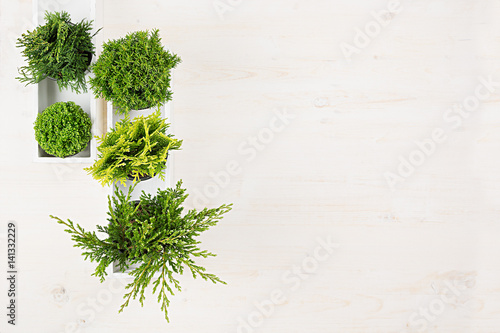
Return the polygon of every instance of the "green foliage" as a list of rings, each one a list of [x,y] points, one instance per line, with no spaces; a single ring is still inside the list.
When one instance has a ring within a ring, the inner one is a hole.
[[[96,98],[103,98],[114,103],[120,113],[126,114],[131,110],[137,110],[162,105],[171,99],[172,93],[169,89],[171,76],[170,72],[181,60],[178,56],[165,50],[162,46],[158,28],[151,31],[139,31],[131,33],[120,39],[109,41],[103,44],[103,50],[99,58],[92,66],[93,77],[88,80]]]
[[[142,116],[136,118],[132,121],[127,117],[116,123],[113,129],[98,139],[98,158],[93,166],[84,169],[104,186],[117,182],[125,184],[127,177],[132,177],[136,181],[143,176],[148,176],[152,177],[157,175],[164,180],[166,163],[169,150],[176,150],[180,148],[182,140],[174,139],[172,135],[166,134],[169,125],[158,111],[146,117]]]
[[[92,137],[91,132],[91,120],[87,113],[85,113],[81,107],[72,102],[58,102],[48,107],[41,113],[39,113],[36,119],[34,128],[35,132],[35,138],[42,149],[47,153],[59,157],[64,157],[76,154],[85,148]]]
[[[92,29],[92,21],[82,21],[75,24],[71,23],[69,13],[63,12],[45,12],[45,25],[38,26],[33,31],[29,31],[18,38],[17,46],[25,48],[22,52],[28,64],[20,68],[18,80],[27,84],[37,83],[48,77],[56,79],[60,90],[70,88],[78,93],[87,91],[85,80],[85,73],[90,63],[90,57],[95,53],[92,38],[97,32],[93,35],[89,34]]]
[[[181,187],[182,182],[178,181],[176,189],[158,190],[156,196],[142,192],[139,203],[131,201],[132,186],[126,195],[117,188],[111,200],[108,196],[109,213],[108,218],[109,224],[97,227],[97,231],[108,235],[105,239],[98,238],[95,232],[88,232],[70,220],[64,221],[51,215],[59,223],[67,227],[66,231],[71,235],[76,247],[82,248],[85,259],[98,263],[94,274],[103,282],[107,274],[105,269],[115,261],[122,272],[134,264],[140,265],[129,273],[135,279],[125,287],[129,291],[124,296],[125,301],[119,312],[128,306],[130,299],[138,298],[142,306],[145,296],[145,288],[151,285],[167,321],[168,319],[169,294],[174,295],[173,287],[180,291],[180,284],[173,274],[182,274],[187,267],[194,278],[199,277],[214,282],[226,283],[213,274],[206,273],[205,269],[194,262],[195,257],[207,257],[216,255],[198,247],[199,242],[195,238],[218,222],[224,214],[231,210],[231,205],[223,205],[217,208],[198,211],[193,209],[184,214],[182,204],[188,196]]]

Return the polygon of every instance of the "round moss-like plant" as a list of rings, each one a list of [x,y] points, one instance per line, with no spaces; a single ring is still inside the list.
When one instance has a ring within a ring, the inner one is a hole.
[[[122,38],[115,40],[111,40],[103,44],[103,50],[99,58],[91,67],[94,76],[89,78],[89,84],[96,98],[103,98],[114,103],[119,113],[126,114],[131,110],[138,110],[162,105],[173,98],[170,90],[171,70],[182,60],[176,55],[171,53],[163,48],[158,28],[150,32],[146,31],[139,31],[131,33]]]
[[[64,12],[46,12],[45,17],[46,24],[36,27],[33,31],[29,31],[18,38],[17,46],[25,48],[22,52],[28,64],[20,68],[18,80],[27,84],[37,83],[48,77],[55,79],[60,90],[69,88],[78,93],[87,91],[86,85],[85,74],[95,50],[91,39],[97,32],[93,35],[90,34],[92,27],[92,21],[84,21],[73,24],[69,14]]]
[[[87,113],[85,113],[81,107],[72,102],[58,102],[48,107],[41,113],[39,113],[36,119],[34,128],[35,132],[35,138],[42,149],[47,153],[62,158],[73,155],[85,149],[92,136],[91,133],[91,120]]]

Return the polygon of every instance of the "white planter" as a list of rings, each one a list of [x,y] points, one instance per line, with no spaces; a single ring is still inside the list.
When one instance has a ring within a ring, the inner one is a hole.
[[[139,200],[142,191],[155,195],[159,189],[165,189],[172,186],[173,176],[173,171],[172,169],[175,152],[171,152],[168,157],[165,173],[165,180],[162,180],[157,176],[147,180],[139,182],[136,186],[130,200]],[[107,129],[108,131],[113,128],[116,122],[124,118],[124,116],[116,113],[111,102],[107,102]],[[120,272],[114,262],[107,270],[108,275],[113,277],[124,278],[130,277],[128,273],[131,270],[136,266],[131,267],[127,272]],[[131,120],[138,116],[146,116],[152,114],[158,109],[153,108],[152,109],[134,110],[130,111],[129,116]],[[127,192],[130,186],[134,182],[126,180],[126,187],[119,183],[111,185],[109,195],[113,195],[117,186],[122,192]],[[167,118],[167,122],[171,122],[170,115],[170,103],[168,103],[160,108],[162,117]]]
[[[96,154],[96,142],[93,136],[97,134],[96,125],[97,121],[96,116],[97,101],[93,97],[90,91],[81,94],[77,94],[70,90],[59,91],[57,84],[54,80],[46,79],[36,85],[34,97],[34,122],[38,114],[42,112],[47,107],[57,102],[63,102],[72,101],[83,108],[84,111],[90,116],[92,123],[92,138],[85,150],[75,155],[67,158],[62,158],[51,156],[41,149],[33,136],[34,143],[33,148],[35,162],[51,163],[91,163],[95,160]],[[95,11],[96,5],[95,0],[68,0],[57,2],[50,2],[50,6],[47,6],[49,2],[41,0],[33,0],[33,22],[35,27],[44,22],[45,10],[54,11],[64,11],[68,12],[74,22],[78,22],[83,19],[95,21]],[[94,23],[94,31],[98,29]],[[95,45],[95,37],[93,41]],[[95,56],[92,60],[95,61]]]

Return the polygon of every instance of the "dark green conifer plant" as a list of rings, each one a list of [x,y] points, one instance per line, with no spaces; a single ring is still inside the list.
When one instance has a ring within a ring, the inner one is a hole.
[[[176,55],[171,53],[163,48],[158,28],[150,32],[146,31],[139,31],[128,34],[122,38],[109,41],[103,44],[103,49],[98,59],[92,66],[93,77],[89,77],[89,84],[96,98],[103,98],[108,101],[112,101],[118,112],[125,115],[131,110],[138,110],[162,105],[173,98],[170,90],[171,70],[182,60]]]
[[[35,133],[35,138],[42,149],[48,154],[62,158],[73,155],[85,149],[92,137],[91,130],[92,123],[88,114],[84,112],[80,106],[71,101],[69,102],[58,102],[51,105],[37,116],[34,127]]]
[[[92,166],[84,169],[104,186],[119,182],[126,186],[126,179],[131,178],[136,181],[145,176],[153,177],[157,175],[160,179],[164,179],[167,158],[170,150],[179,150],[182,144],[182,140],[175,139],[172,134],[167,134],[168,124],[158,111],[150,115],[137,117],[132,122],[128,116],[116,123],[115,127],[101,137],[96,137],[98,142],[98,158]]]
[[[85,231],[81,226],[69,220],[65,221],[57,217],[50,217],[66,227],[65,231],[70,234],[75,246],[81,248],[86,261],[96,262],[97,266],[93,275],[99,278],[102,283],[105,279],[107,267],[116,262],[119,269],[124,272],[133,265],[137,266],[129,273],[134,280],[126,286],[125,302],[121,305],[120,312],[128,305],[130,300],[138,298],[142,306],[145,298],[145,291],[148,286],[153,286],[152,292],[156,295],[168,322],[169,294],[174,295],[174,288],[180,291],[181,287],[174,274],[182,275],[187,268],[194,278],[198,277],[216,283],[226,283],[217,276],[206,272],[205,268],[195,263],[193,258],[215,256],[215,254],[199,248],[200,241],[196,239],[201,233],[216,225],[223,215],[231,210],[231,205],[225,205],[212,209],[205,208],[200,211],[192,209],[184,213],[183,203],[187,197],[186,190],[181,188],[182,183],[180,180],[175,187],[164,190],[158,189],[156,196],[142,192],[139,202],[131,201],[132,186],[126,195],[117,188],[113,197],[108,197],[108,224],[96,226],[98,233],[103,233],[106,237],[98,237],[96,232]]]
[[[78,23],[72,23],[70,16],[67,12],[45,12],[45,18],[46,24],[36,27],[33,31],[29,31],[17,39],[17,46],[23,48],[22,55],[26,58],[27,64],[19,69],[19,80],[27,85],[37,83],[48,77],[55,79],[60,90],[69,88],[78,93],[87,92],[85,74],[90,64],[92,55],[96,55],[92,39],[98,31],[91,36],[92,21],[83,20]]]

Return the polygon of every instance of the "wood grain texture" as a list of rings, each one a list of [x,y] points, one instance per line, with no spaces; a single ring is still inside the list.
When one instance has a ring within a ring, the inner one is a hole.
[[[32,131],[31,106],[33,87],[24,87],[13,79],[23,60],[11,40],[28,28],[31,17],[31,1],[0,1],[0,28],[5,38],[0,39],[0,94],[3,102],[0,143],[0,216],[3,224],[12,219],[19,224],[19,327],[7,327],[4,318],[0,322],[0,331],[54,333],[78,331],[86,333],[107,332],[239,332],[392,333],[420,331],[446,333],[500,333],[500,223],[500,112],[500,86],[453,130],[443,117],[447,110],[474,93],[480,78],[492,75],[500,82],[500,5],[499,1],[439,0],[401,1],[401,11],[388,17],[389,23],[347,62],[341,49],[342,42],[352,44],[357,32],[375,19],[370,13],[386,9],[389,1],[291,0],[217,1],[99,0],[97,14],[101,41],[140,29],[159,28],[165,45],[184,60],[173,73],[172,132],[184,141],[183,150],[175,152],[174,179],[181,179],[193,195],[188,205],[234,203],[234,210],[215,228],[202,237],[203,246],[219,255],[202,263],[229,283],[224,287],[182,276],[183,291],[172,298],[168,325],[152,296],[141,307],[134,303],[122,315],[117,313],[124,287],[119,280],[111,280],[102,285],[90,275],[94,265],[85,262],[60,227],[48,218],[48,214],[69,218],[88,228],[105,221],[107,191],[77,166],[59,167],[31,162]],[[384,177],[385,172],[397,173],[400,156],[407,158],[437,128],[446,129],[447,140],[392,191]],[[285,297],[261,323],[255,303],[268,302],[274,290],[282,292]],[[315,255],[316,248],[329,237],[340,245],[321,262]],[[237,169],[226,184],[216,187],[213,175],[226,171],[231,160]],[[234,8],[220,17],[213,5],[222,2]],[[284,124],[274,118],[285,110],[295,116]],[[309,272],[298,280],[293,267],[305,267]],[[260,324],[243,328],[240,320],[252,319]],[[250,142],[261,135],[257,150]],[[268,134],[273,123],[282,129]],[[456,296],[448,284],[460,286]],[[5,257],[0,255],[0,267],[5,267]],[[1,278],[0,291],[7,285]],[[451,295],[454,301],[441,301]]]

